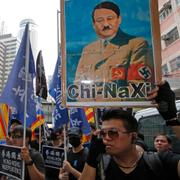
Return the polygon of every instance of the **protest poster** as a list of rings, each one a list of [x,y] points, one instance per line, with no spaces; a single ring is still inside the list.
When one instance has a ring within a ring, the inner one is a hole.
[[[67,106],[88,106],[92,107],[103,106],[151,106],[151,102],[146,100],[147,94],[161,78],[160,30],[159,29],[158,0],[146,0],[142,1],[134,0],[127,1],[121,0],[104,1],[96,0],[73,0],[67,1],[63,0],[61,3],[61,10],[62,14],[61,23],[61,41],[62,63],[63,71],[62,75],[63,101]]]
[[[56,169],[60,169],[58,168],[62,167],[64,159],[64,150],[63,148],[59,148],[50,146],[43,145],[42,149],[42,153],[44,160],[46,168],[47,167],[53,168]]]
[[[0,143],[0,173],[9,177],[16,178],[14,179],[21,180],[22,178],[22,171],[23,161],[21,159],[21,149],[22,148],[8,145],[1,145]]]

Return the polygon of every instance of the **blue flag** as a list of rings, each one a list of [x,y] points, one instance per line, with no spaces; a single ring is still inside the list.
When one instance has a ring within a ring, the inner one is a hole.
[[[28,33],[29,25],[27,24],[25,29],[21,43],[15,59],[14,64],[8,78],[7,84],[3,90],[0,100],[1,103],[5,103],[17,109],[17,119],[24,123],[24,116],[25,108],[24,110],[25,100],[25,94],[27,93],[27,100],[26,119],[26,126],[30,126],[35,119],[36,121],[36,105],[34,99],[33,79],[35,76],[35,69],[33,56],[32,52],[29,38]],[[27,81],[27,92],[26,92],[25,93],[26,72],[25,64],[26,60],[26,55],[27,51],[29,52],[29,56],[27,59],[29,59],[29,69]],[[29,49],[26,49],[26,47],[29,42]]]
[[[79,127],[81,130],[83,134],[87,135],[91,133],[91,129],[86,117],[84,109],[80,108],[71,108],[70,111],[70,126],[73,127]]]
[[[62,107],[61,102],[62,104],[62,99],[61,82],[61,60],[59,55],[57,61],[56,66],[54,72],[52,81],[50,85],[49,92],[49,93],[54,99],[56,103],[56,105],[53,113],[54,123],[54,127],[55,129],[60,127],[64,124],[68,123],[68,112],[67,108]]]

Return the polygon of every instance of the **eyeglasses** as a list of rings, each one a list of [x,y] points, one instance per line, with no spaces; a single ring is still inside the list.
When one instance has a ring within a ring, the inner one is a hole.
[[[103,128],[100,132],[100,136],[103,138],[107,137],[106,136],[107,134],[109,138],[113,139],[118,137],[123,134],[127,134],[129,132],[125,131],[122,131],[116,128],[112,128],[112,129],[105,130],[105,128],[103,131]]]
[[[14,139],[20,139],[24,137],[20,135],[13,135],[13,133],[11,137]]]

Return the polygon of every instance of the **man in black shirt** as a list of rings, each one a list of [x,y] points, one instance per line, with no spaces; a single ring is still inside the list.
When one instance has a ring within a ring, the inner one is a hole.
[[[154,158],[149,158],[149,161],[146,157],[151,157],[144,154],[147,154],[137,150],[134,142],[135,142],[137,136],[138,130],[138,124],[136,119],[132,115],[125,111],[118,109],[108,109],[102,117],[102,125],[101,129],[99,133],[102,139],[98,139],[97,137],[93,137],[88,156],[87,162],[79,180],[93,180],[97,179],[98,175],[98,165],[99,163],[98,158],[101,153],[105,153],[109,154],[109,159],[108,164],[106,161],[107,166],[104,170],[104,174],[105,178],[101,175],[101,179],[111,180],[113,179],[134,180],[150,180],[154,179],[165,180],[173,179],[174,180],[180,178],[180,156],[169,151],[161,152],[157,154],[153,154]],[[175,97],[173,92],[167,82],[163,82],[159,84],[158,88],[149,93],[149,98],[151,99],[155,98],[155,99],[159,106],[158,109],[160,113],[166,121],[166,125],[171,125],[178,136],[180,129],[180,124],[176,116]],[[159,166],[159,168],[155,167]]]
[[[79,178],[84,167],[85,162],[87,158],[88,153],[88,149],[83,147],[82,143],[81,142],[82,134],[81,130],[77,127],[72,127],[72,128],[68,130],[68,134],[69,142],[72,146],[72,150],[71,148],[67,155],[67,161],[64,161],[63,166],[63,167],[60,171],[59,179],[64,180],[75,180]]]

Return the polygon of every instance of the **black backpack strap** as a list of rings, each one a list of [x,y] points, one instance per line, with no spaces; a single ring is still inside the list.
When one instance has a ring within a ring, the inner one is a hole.
[[[160,159],[159,158],[158,154],[155,152],[144,152],[143,155],[143,159],[144,159],[146,163],[156,176],[162,179],[162,178],[165,179],[166,179],[164,170],[163,165]]]
[[[85,148],[84,146],[83,155],[84,160],[86,160],[89,152],[89,150],[86,146]]]
[[[106,171],[108,167],[111,160],[111,156],[107,154],[100,154],[97,159],[98,159],[99,164],[98,162],[97,174],[98,178],[96,179],[100,180],[98,179],[102,180],[105,180],[106,175]]]
[[[103,165],[104,171],[106,171],[108,167],[111,160],[111,156],[108,154],[103,154],[102,157]]]

